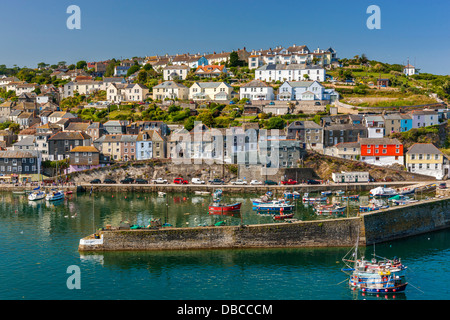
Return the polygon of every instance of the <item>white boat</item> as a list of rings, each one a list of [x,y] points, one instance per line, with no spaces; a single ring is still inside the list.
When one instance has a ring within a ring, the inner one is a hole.
[[[158,193],[158,197],[165,197],[166,195],[166,193],[164,192],[159,191]]]
[[[330,205],[316,205],[314,209],[318,215],[331,215],[340,214],[342,215],[347,207],[346,206],[342,206],[339,204],[332,204]]]
[[[40,187],[38,187],[32,190],[34,191],[32,192],[28,195],[28,199],[31,201],[35,201],[44,199],[46,195],[45,192],[40,190]]]
[[[64,192],[60,190],[53,190],[46,196],[46,200],[49,201],[54,201],[64,199]]]
[[[323,196],[328,196],[332,195],[332,191],[322,191],[321,194]]]
[[[33,201],[35,201],[45,199],[46,196],[45,192],[41,191],[37,191],[32,193],[28,196],[28,200]]]
[[[197,195],[210,195],[210,192],[206,191],[195,191],[194,193]]]
[[[327,201],[327,197],[321,196],[323,197],[314,198],[309,196],[309,193],[305,193],[302,199],[303,202],[313,203],[316,202],[325,202]]]
[[[345,191],[339,190],[338,190],[334,192],[337,196],[340,196],[345,194]]]
[[[395,189],[382,187],[376,187],[378,188],[371,189],[370,192],[370,196],[375,197],[392,197],[398,194],[398,193]]]

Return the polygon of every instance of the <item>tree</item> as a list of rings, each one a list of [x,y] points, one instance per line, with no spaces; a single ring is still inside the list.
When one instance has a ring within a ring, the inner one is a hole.
[[[245,62],[239,59],[239,56],[237,52],[236,51],[232,51],[230,54],[229,67],[234,67],[243,66]]]
[[[83,61],[78,61],[76,65],[76,69],[85,69],[83,68],[87,67],[87,62],[82,60]]]
[[[145,84],[147,80],[147,72],[145,70],[141,70],[138,74],[137,78],[137,82],[141,84]]]
[[[128,77],[136,72],[140,70],[140,69],[139,65],[136,65],[136,64],[132,66],[128,69],[127,73],[127,77]]]
[[[18,134],[20,131],[20,125],[17,123],[11,123],[9,127],[9,130],[16,134]]]
[[[273,117],[269,119],[266,125],[266,129],[282,129],[285,127],[286,121],[281,118],[277,117]]]

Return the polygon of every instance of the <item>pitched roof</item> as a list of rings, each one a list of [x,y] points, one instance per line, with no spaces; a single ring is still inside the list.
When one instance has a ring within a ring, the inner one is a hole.
[[[407,153],[408,154],[420,154],[418,153],[427,154],[442,154],[442,153],[437,147],[430,143],[416,143],[410,147]]]
[[[269,85],[262,81],[258,80],[253,80],[241,86],[244,87],[270,87]]]
[[[96,147],[92,146],[76,146],[78,147],[74,147],[70,152],[99,152],[99,151]]]
[[[83,132],[73,132],[61,131],[54,134],[54,135],[49,138],[49,140],[82,140],[91,139],[91,137],[87,134]]]

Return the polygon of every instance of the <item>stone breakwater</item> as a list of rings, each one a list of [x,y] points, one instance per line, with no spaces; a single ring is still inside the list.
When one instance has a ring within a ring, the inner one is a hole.
[[[138,230],[109,230],[99,231],[97,239],[92,235],[80,240],[79,251],[115,251],[138,250],[175,250],[198,249],[264,248],[287,247],[350,247],[354,245],[359,237],[359,244],[363,246],[393,240],[450,227],[450,198],[422,201],[418,203],[362,214],[358,217],[322,220],[318,221],[300,221],[288,223],[278,223],[259,225],[209,227],[177,228],[144,229]]]

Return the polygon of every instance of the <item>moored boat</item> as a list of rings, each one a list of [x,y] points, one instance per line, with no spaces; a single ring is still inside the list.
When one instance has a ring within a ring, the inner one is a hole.
[[[256,210],[261,211],[275,212],[279,212],[292,211],[295,206],[283,200],[274,200],[267,203],[262,203],[257,206]]]
[[[220,201],[216,201],[209,205],[209,211],[212,212],[228,212],[240,210],[241,206],[242,203],[239,202],[230,204],[222,203],[218,202]]]
[[[327,201],[327,197],[316,197],[318,198],[311,197],[310,198],[309,193],[305,193],[302,199],[303,202],[308,202],[312,203],[317,202],[325,202]]]
[[[347,207],[346,206],[342,206],[339,204],[333,204],[329,205],[316,205],[314,209],[317,215],[333,215],[338,214],[336,215],[343,214],[345,210]]]
[[[340,197],[343,199],[354,200],[359,200],[359,195],[349,195],[348,196],[344,196]]]
[[[338,190],[334,192],[337,196],[340,196],[345,194],[345,191],[339,190]]]
[[[374,258],[369,261],[362,257],[358,257],[358,243],[350,259],[344,257],[343,260],[347,267],[341,270],[350,276],[349,281],[350,287],[357,289],[365,293],[396,293],[405,291],[407,285],[406,276],[407,267],[402,264],[400,259],[396,257],[392,260],[382,257],[377,261],[375,253],[373,254]],[[350,251],[347,256],[352,252]]]
[[[288,192],[287,191],[283,193],[283,197],[286,199],[299,199],[300,197],[300,193],[296,192],[298,191]]]
[[[210,192],[206,191],[195,191],[194,193],[197,195],[202,195],[207,196],[205,195],[210,195]]]
[[[376,187],[378,188],[371,189],[369,195],[372,197],[380,198],[387,197],[391,197],[397,195],[398,193],[397,191],[391,188],[380,187]]]
[[[273,219],[276,220],[281,220],[293,218],[294,214],[295,213],[291,213],[289,214],[277,214],[273,216]]]
[[[328,196],[332,195],[332,191],[322,191],[321,194],[323,196]]]
[[[45,199],[46,195],[46,193],[45,192],[40,190],[40,187],[33,189],[34,191],[28,195],[28,200],[33,201],[35,201]]]
[[[48,194],[46,196],[46,200],[49,201],[54,201],[64,199],[64,192],[59,190],[53,190]]]
[[[368,212],[375,211],[383,209],[386,209],[390,207],[388,205],[384,205],[370,204],[371,205],[363,206],[359,206],[359,211],[362,212]]]

